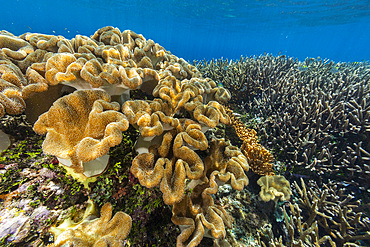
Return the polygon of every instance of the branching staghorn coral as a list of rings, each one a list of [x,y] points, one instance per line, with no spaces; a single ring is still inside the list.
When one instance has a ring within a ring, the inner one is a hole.
[[[345,179],[347,183],[355,184],[365,191],[369,188],[366,182],[369,178],[369,136],[370,109],[369,104],[370,80],[369,66],[365,63],[352,64],[331,62],[327,60],[309,58],[302,62],[283,56],[262,55],[258,57],[242,58],[238,61],[229,61],[221,59],[209,63],[205,62],[197,64],[201,71],[206,75],[220,83],[231,92],[233,101],[232,107],[242,115],[247,114],[253,119],[260,122],[255,129],[261,137],[261,144],[272,150],[277,161],[284,162],[288,171],[295,173],[311,171],[311,175],[331,177],[340,180]]]
[[[302,222],[301,210],[297,204],[293,204],[289,203],[291,215],[288,215],[284,207],[284,217],[285,225],[287,229],[289,236],[289,240],[287,246],[283,242],[282,237],[270,241],[269,245],[273,247],[298,246],[307,246],[309,247],[320,246],[324,244],[328,244],[333,247],[337,246],[333,240],[332,240],[330,236],[326,235],[319,239],[319,231],[317,221],[315,221],[310,225],[303,221]],[[262,246],[267,246],[263,243],[262,241]]]
[[[203,73],[221,84],[231,92],[233,110],[250,118],[251,123],[258,122],[255,129],[261,137],[261,143],[273,151],[276,160],[284,165],[279,172],[285,171],[285,176],[290,179],[301,176],[315,179],[320,183],[330,180],[341,188],[341,195],[352,194],[345,201],[353,201],[360,198],[367,204],[369,193],[369,144],[370,135],[369,126],[370,118],[369,97],[370,87],[369,78],[370,72],[368,63],[336,63],[320,59],[307,59],[303,62],[282,56],[265,55],[257,57],[243,58],[238,61],[218,60],[198,63],[198,67]],[[355,246],[356,239],[367,238],[366,232],[369,226],[366,206],[349,206],[348,209],[325,206],[325,213],[315,208],[320,200],[315,198],[316,203],[311,202],[301,213],[312,212],[308,218],[308,224],[296,222],[294,239],[297,240],[297,235],[302,236],[303,242],[296,242],[291,246],[329,244]],[[311,236],[311,243],[304,241],[303,231],[306,234],[317,231],[317,237]],[[360,224],[363,230],[358,230],[360,226],[348,227],[349,222],[354,223],[359,218],[363,219]],[[285,238],[270,244],[274,246],[284,246]],[[321,199],[328,201],[330,205],[337,205],[336,200]],[[301,231],[296,231],[297,226],[302,224]],[[312,194],[320,195],[321,192],[316,191]],[[324,215],[331,216],[332,220],[327,219]],[[351,194],[354,188],[358,193]],[[361,217],[357,212],[363,212]],[[306,231],[309,227],[313,231]],[[309,202],[313,198],[305,200]],[[353,208],[357,208],[354,214]],[[337,194],[333,192],[327,194]]]
[[[208,61],[196,61],[195,63],[204,76],[211,78],[226,87],[234,97],[228,102],[234,107],[238,107],[241,101],[245,103],[249,102],[253,102],[254,97],[261,94],[266,87],[270,86],[271,80],[277,81],[292,80],[292,65],[296,64],[298,59],[287,58],[284,56],[273,57],[272,55],[261,55],[257,57],[242,57],[238,60],[219,59]]]
[[[268,246],[280,247],[291,246],[333,246],[368,246],[370,238],[370,231],[369,218],[362,215],[361,208],[367,206],[358,201],[353,201],[353,195],[348,195],[344,189],[343,185],[331,182],[324,184],[323,188],[319,188],[313,181],[309,182],[310,188],[306,187],[305,182],[301,178],[301,188],[295,181],[294,184],[295,193],[293,193],[293,202],[291,201],[288,206],[283,208],[285,230],[287,234],[274,239],[273,236],[269,236]],[[260,240],[260,245],[265,246],[267,243]]]
[[[353,194],[346,194],[347,192],[344,188],[340,188],[341,185],[331,182],[324,184],[323,188],[319,188],[316,183],[311,182],[308,189],[301,178],[301,188],[295,181],[294,186],[297,193],[298,199],[295,204],[290,203],[290,217],[285,211],[285,221],[289,234],[291,244],[294,246],[294,243],[307,241],[307,236],[310,232],[309,229],[314,230],[315,234],[312,236],[311,243],[321,244],[327,241],[333,246],[357,246],[359,240],[363,241],[367,244],[370,240],[370,232],[369,217],[363,216],[359,209],[364,206],[360,201],[353,201],[354,197]],[[298,231],[298,238],[297,240],[293,231]]]

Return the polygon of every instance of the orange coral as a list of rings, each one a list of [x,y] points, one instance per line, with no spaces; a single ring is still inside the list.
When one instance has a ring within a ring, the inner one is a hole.
[[[48,112],[42,114],[34,125],[35,132],[39,134],[47,134],[43,144],[43,151],[48,154],[54,155],[63,160],[63,164],[72,168],[78,173],[82,173],[87,177],[95,176],[101,173],[105,170],[108,161],[105,155],[109,152],[109,148],[118,145],[122,139],[122,131],[127,130],[129,123],[126,117],[117,111],[120,107],[118,103],[110,101],[110,96],[102,90],[78,90],[73,93],[56,100]],[[107,162],[99,163],[98,158],[105,156]],[[78,117],[75,116],[78,112]]]
[[[11,62],[7,60],[0,60],[0,117],[4,116],[6,113],[10,114],[15,115],[19,114],[23,112],[26,106],[25,102],[22,98],[21,90],[27,83],[20,69]]]
[[[249,169],[248,164],[244,156],[237,147],[231,145],[223,139],[219,140],[213,139],[210,144],[208,155],[204,160],[205,170],[201,178],[188,184],[188,188],[192,189],[191,192],[183,196],[182,200],[174,204],[172,211],[173,215],[171,219],[173,223],[180,226],[181,232],[177,239],[177,247],[187,247],[199,245],[204,235],[214,239],[214,246],[230,246],[225,239],[226,237],[226,228],[232,228],[233,219],[223,207],[215,202],[213,196],[217,193],[219,184],[228,183],[236,190],[241,190],[250,182],[245,174]]]
[[[162,143],[158,146],[154,145],[150,146],[148,152],[142,153],[136,156],[132,162],[131,171],[139,180],[142,186],[151,188],[159,185],[163,195],[164,202],[170,206],[182,200],[185,194],[186,184],[186,178],[193,180],[199,179],[203,176],[204,166],[203,161],[193,149],[207,150],[208,144],[207,140],[203,132],[201,132],[201,126],[192,120],[188,119],[180,122],[176,129],[166,132],[163,137]]]
[[[249,164],[253,172],[259,175],[275,175],[273,169],[273,155],[264,147],[258,142],[256,134],[257,134],[255,130],[247,128],[245,126],[241,120],[235,117],[232,110],[225,106],[225,109],[231,120],[233,126],[237,135],[243,142],[243,143],[240,149],[247,158]]]

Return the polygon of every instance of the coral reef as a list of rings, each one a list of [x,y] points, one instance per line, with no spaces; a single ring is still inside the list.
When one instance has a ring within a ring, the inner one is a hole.
[[[336,176],[338,180],[344,180],[348,183],[358,186],[365,192],[369,189],[369,159],[370,148],[368,144],[370,130],[369,85],[370,76],[368,65],[359,63],[355,64],[336,63],[327,60],[308,58],[303,62],[283,56],[262,55],[258,57],[243,57],[238,61],[216,60],[208,62],[204,61],[197,64],[199,69],[207,76],[224,85],[233,95],[231,103],[234,111],[238,113],[255,128],[260,138],[261,144],[271,150],[276,159],[285,163],[286,175],[300,173],[332,177]],[[251,122],[258,120],[257,124]]]
[[[336,63],[318,59],[308,59],[303,62],[283,56],[242,57],[239,61],[217,60],[199,62],[197,67],[174,55],[155,42],[129,30],[122,31],[113,27],[105,27],[98,30],[90,37],[78,35],[70,40],[60,36],[31,33],[16,36],[4,31],[0,31],[0,129],[9,136],[10,146],[0,154],[0,223],[1,229],[0,244],[31,246],[61,245],[174,246],[269,246],[365,246],[370,244],[369,193],[370,149],[369,64]],[[100,218],[92,219],[89,198],[101,212]],[[75,174],[84,174],[79,180],[73,179],[70,167]]]
[[[74,180],[71,176],[67,176],[63,168],[57,165],[58,161],[54,158],[46,156],[42,153],[41,145],[43,140],[32,131],[32,127],[24,120],[24,116],[14,117],[8,116],[1,124],[5,132],[10,134],[12,145],[0,155],[0,180],[1,184],[0,189],[0,223],[1,229],[6,229],[1,236],[1,243],[6,246],[10,245],[37,246],[42,244],[46,245],[50,243],[48,230],[52,224],[56,222],[58,217],[71,215],[73,211],[77,210],[87,198],[87,192],[82,185]]]
[[[202,73],[228,89],[232,97],[229,105],[243,122],[240,126],[254,129],[261,144],[272,150],[275,160],[274,167],[275,173],[282,174],[293,184],[302,177],[310,183],[310,190],[296,189],[297,193],[293,193],[289,208],[278,204],[278,219],[284,221],[285,226],[273,223],[271,229],[260,234],[260,245],[281,246],[316,246],[320,245],[343,246],[368,246],[369,220],[369,182],[369,126],[370,119],[369,96],[369,63],[336,63],[327,60],[308,58],[303,62],[283,56],[262,55],[258,57],[243,57],[238,61],[218,60],[195,62]],[[272,241],[274,234],[281,237]]]
[[[214,203],[211,194],[217,193],[218,183],[230,183],[234,189],[241,190],[249,183],[245,173],[249,168],[247,160],[237,147],[232,146],[223,140],[208,139],[203,132],[223,124],[230,124],[230,119],[223,106],[230,98],[230,93],[224,88],[218,87],[214,81],[208,78],[203,78],[197,68],[171,54],[159,45],[129,30],[122,32],[114,27],[103,27],[90,37],[77,35],[74,39],[68,40],[61,36],[28,33],[12,38],[20,42],[21,46],[15,47],[23,56],[14,56],[6,50],[12,48],[4,37],[1,61],[11,65],[4,69],[3,78],[10,80],[8,74],[19,74],[20,79],[12,81],[21,103],[27,100],[27,113],[36,112],[40,105],[49,105],[37,96],[46,91],[59,98],[49,97],[53,104],[48,111],[40,114],[34,125],[35,132],[46,136],[42,146],[44,153],[56,156],[61,164],[73,170],[73,177],[82,173],[85,177],[78,178],[90,190],[89,184],[92,180],[84,181],[86,177],[99,176],[107,169],[109,162],[108,151],[122,142],[124,133],[130,125],[138,129],[139,135],[134,148],[138,153],[132,161],[131,173],[139,179],[141,185],[150,188],[159,186],[165,204],[173,206],[173,223],[180,225],[187,225],[179,215],[184,213],[179,208],[202,207],[199,212],[187,216],[188,220],[196,220],[198,227],[194,229],[191,225],[178,236],[177,245],[181,246],[187,241],[200,243],[204,235],[203,227],[209,230],[216,244],[225,243],[225,227],[231,227],[232,220],[219,204]],[[17,102],[4,90],[3,110],[10,115],[23,113],[24,107],[12,112],[15,107],[7,102]],[[81,242],[84,234],[79,231],[66,233],[71,241]],[[152,99],[129,99],[132,90],[138,90]],[[22,50],[25,44],[33,49],[26,54]],[[197,236],[196,240],[188,239],[194,230]],[[64,241],[55,236],[56,245]],[[124,190],[119,190],[114,194],[117,198]],[[38,114],[32,114],[33,119]]]
[[[0,224],[11,225],[7,236],[2,235],[1,244],[7,246],[46,246],[53,243],[53,237],[49,231],[50,227],[60,225],[65,219],[70,218],[75,222],[80,222],[87,206],[83,203],[88,199],[87,195],[96,203],[97,209],[109,201],[112,205],[114,212],[122,211],[131,216],[133,220],[133,226],[126,242],[136,246],[143,246],[150,244],[168,243],[174,246],[179,230],[171,221],[171,209],[163,203],[161,192],[157,190],[150,190],[140,186],[139,182],[129,171],[132,160],[136,155],[133,150],[134,143],[138,134],[132,126],[125,132],[122,143],[113,148],[109,153],[110,157],[110,165],[105,173],[97,177],[95,182],[89,184],[90,190],[86,189],[83,185],[67,174],[63,166],[58,165],[58,160],[53,157],[44,155],[41,148],[43,137],[34,133],[30,124],[25,121],[25,116],[8,116],[0,120],[5,132],[9,134],[13,144],[2,153],[0,161],[1,184],[0,189]],[[13,219],[18,216],[26,222],[25,227],[18,231],[20,222]],[[34,218],[40,216],[42,220],[39,224],[33,224]],[[49,212],[47,216],[40,215],[36,212],[42,213]],[[13,242],[19,238],[19,243]]]
[[[173,246],[176,244],[176,237],[179,233],[178,229],[171,221],[171,208],[163,203],[162,194],[158,188],[150,189],[143,187],[130,171],[132,161],[136,154],[133,148],[135,141],[138,137],[138,133],[131,125],[128,130],[124,132],[123,142],[111,150],[110,154],[110,165],[105,173],[97,177],[95,182],[89,184],[91,190],[90,197],[99,207],[107,202],[111,203],[115,211],[122,211],[130,215],[132,219],[132,228],[127,240],[131,245],[137,246],[156,245],[162,243],[166,243]]]
[[[215,245],[226,244],[226,227],[232,228],[232,218],[223,207],[215,203],[212,195],[216,194],[218,190],[218,184],[223,183],[230,183],[232,189],[241,190],[249,183],[245,173],[249,168],[245,158],[239,149],[222,140],[213,140],[210,144],[210,155],[204,160],[205,168],[203,175],[199,180],[189,184],[189,188],[191,192],[186,194],[179,203],[174,204],[172,212],[173,212],[172,221],[177,225],[181,226],[181,233],[177,239],[177,246],[197,246],[205,235],[209,235],[215,239]]]
[[[26,105],[22,96],[22,89],[27,83],[25,78],[20,69],[8,60],[0,60],[0,118],[6,114],[16,115],[21,113],[25,110]]]
[[[311,181],[310,187],[307,189],[304,181],[301,178],[301,187],[295,182],[295,190],[298,201],[294,203],[289,203],[288,209],[284,209],[285,224],[289,234],[287,241],[288,246],[317,246],[327,243],[331,246],[358,246],[367,245],[362,241],[370,239],[369,224],[369,217],[364,216],[360,211],[363,206],[360,201],[354,201],[354,196],[351,194],[344,194],[345,192],[341,185],[330,182],[325,184],[323,188],[319,188],[316,183]],[[270,241],[271,246],[283,246],[282,237]]]

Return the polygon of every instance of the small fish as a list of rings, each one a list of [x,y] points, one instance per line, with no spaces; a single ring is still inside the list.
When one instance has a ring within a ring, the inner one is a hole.
[[[26,26],[31,30],[33,29],[29,26]]]
[[[307,178],[305,179],[309,178],[309,176],[300,174],[295,174],[294,172],[292,175],[293,177],[302,178]]]
[[[223,83],[222,82],[218,82],[217,86],[220,87],[224,87]]]
[[[300,67],[298,67],[299,72],[300,71],[304,71],[308,70],[308,66],[307,65],[303,65]]]
[[[339,71],[339,67],[337,66],[333,66],[335,67],[331,68],[330,72],[333,73],[337,73]]]

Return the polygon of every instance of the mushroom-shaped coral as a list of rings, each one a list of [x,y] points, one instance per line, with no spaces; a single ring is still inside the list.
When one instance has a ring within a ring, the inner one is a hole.
[[[147,151],[136,156],[133,161],[131,168],[131,172],[137,177],[142,185],[150,188],[159,185],[163,194],[163,198],[166,204],[171,205],[179,201],[183,198],[186,187],[186,178],[191,179],[198,179],[202,176],[204,168],[203,161],[193,149],[205,150],[209,146],[205,136],[201,131],[200,125],[193,121],[189,120],[184,120],[176,129],[167,132],[163,136],[162,141],[159,146],[155,145],[150,146]]]
[[[99,43],[103,43],[106,45],[114,45],[118,44],[122,42],[122,36],[120,30],[111,26],[107,26],[102,28],[101,28],[95,32],[93,36],[91,38],[99,42]]]
[[[197,97],[199,97],[201,102],[206,101],[206,97],[209,95],[211,97],[218,90],[214,81],[208,79],[198,78],[191,78],[190,80],[186,79],[180,80],[175,77],[170,70],[165,70],[160,72],[160,80],[157,86],[153,90],[153,96],[159,97],[168,103],[169,107],[175,112],[182,107],[188,102]]]
[[[177,246],[194,246],[198,245],[204,236],[210,237],[215,239],[215,243],[223,240],[226,235],[226,227],[231,228],[232,217],[219,205],[215,205],[212,195],[217,194],[219,182],[230,183],[234,189],[241,190],[249,183],[245,173],[249,168],[245,157],[238,148],[231,145],[223,140],[211,140],[210,145],[209,155],[204,159],[205,169],[202,177],[189,183],[188,188],[192,190],[179,202],[174,204],[172,221],[181,228],[182,232],[177,239]]]
[[[279,175],[275,175],[271,176],[268,175],[260,177],[257,181],[257,184],[261,186],[260,196],[263,201],[267,202],[273,199],[276,203],[278,200],[283,201],[289,200],[292,193],[289,181],[286,180],[284,176]]]
[[[123,246],[123,241],[129,234],[132,224],[131,217],[123,212],[117,212],[112,218],[112,205],[109,203],[104,204],[101,210],[101,214],[100,218],[93,218],[89,211],[93,207],[91,201],[89,207],[86,211],[84,217],[80,222],[76,223],[69,219],[65,220],[60,226],[51,228],[51,231],[56,239],[50,247],[73,246],[81,246],[85,247],[92,246],[96,247]]]
[[[110,96],[105,92],[101,90],[78,90],[71,94],[58,99],[48,111],[40,116],[34,126],[34,130],[39,134],[47,134],[43,144],[43,151],[48,154],[54,155],[61,159],[63,164],[72,168],[78,173],[82,173],[88,177],[100,174],[104,171],[108,163],[108,159],[106,155],[111,147],[118,145],[122,139],[122,131],[126,131],[129,125],[127,118],[121,113],[117,111],[121,108],[117,102],[110,102]],[[103,158],[100,162],[97,158]]]
[[[49,51],[53,52],[57,52],[58,49],[57,42],[65,38],[62,36],[49,35],[37,33],[27,33],[21,36],[25,37],[23,38],[26,40],[32,45],[40,49]]]
[[[9,61],[7,60],[0,60],[0,118],[6,113],[13,115],[19,114],[23,112],[26,106],[26,105],[22,97],[21,89],[27,84],[26,80],[23,75],[19,68]]]
[[[162,134],[164,131],[172,129],[179,125],[179,120],[171,116],[171,112],[167,104],[160,99],[156,99],[152,101],[145,101],[141,100],[127,101],[123,104],[122,108],[122,112],[126,115],[130,123],[137,128],[138,128],[143,138],[151,139]]]
[[[119,74],[117,69],[112,65],[107,64],[103,64],[101,63],[103,62],[98,59],[93,59],[85,63],[81,71],[81,77],[86,81],[90,83],[92,87],[99,87],[104,85],[105,84],[113,84],[118,83]]]
[[[12,84],[12,86],[20,88],[28,84],[22,73],[20,69],[11,62],[7,60],[0,60],[0,78]]]
[[[45,77],[49,84],[54,85],[59,84],[57,83],[76,81],[79,77],[80,72],[83,66],[87,59],[80,58],[79,61],[73,54],[67,53],[58,53],[53,56],[47,60],[45,70],[46,68]],[[76,84],[71,84],[71,86],[75,85]],[[86,81],[85,84],[89,84]]]
[[[216,101],[212,101],[208,102],[205,106],[202,102],[193,101],[186,104],[185,107],[188,111],[193,113],[194,118],[200,122],[202,124],[210,128],[214,128],[215,127],[221,123],[226,124],[230,124],[230,119],[223,106],[217,102]]]
[[[10,88],[6,88],[8,89],[1,90],[0,93],[0,117],[4,116],[6,112],[7,113],[13,115],[19,114],[22,113],[25,108],[25,103],[21,97],[21,93],[18,90]],[[0,79],[0,84],[4,84],[4,81]]]
[[[80,35],[76,35],[74,39],[73,37],[70,42],[70,45],[62,40],[58,43],[59,48],[58,52],[64,52],[68,51],[73,54],[72,50],[73,51],[80,53],[93,53],[97,47],[98,45],[94,40],[86,36]]]
[[[215,242],[222,240],[226,237],[226,227],[231,228],[233,219],[227,212],[226,210],[219,205],[215,205],[211,195],[217,190],[217,185],[206,183],[199,184],[195,187],[190,195],[186,195],[180,202],[175,204],[172,211],[173,212],[172,221],[175,224],[180,226],[181,233],[177,238],[177,247],[193,247],[198,245],[205,236],[215,239]]]
[[[38,49],[33,52],[27,55],[28,56],[23,59],[24,60],[14,61],[21,70],[23,73],[30,67],[34,64],[43,63],[44,58],[48,56],[52,53],[48,53],[47,51],[39,49]],[[45,55],[48,54],[47,56]]]
[[[34,49],[31,44],[24,40],[15,36],[12,34],[5,31],[1,31],[0,34],[0,50],[6,54],[9,58],[17,60],[21,60],[25,58],[26,56],[34,51]]]
[[[246,158],[239,149],[223,139],[218,140],[214,139],[210,143],[209,155],[204,159],[205,167],[205,171],[208,178],[212,181],[218,180],[217,181],[219,185],[220,182],[225,183],[230,183],[233,189],[240,190],[247,186],[249,181],[245,173],[249,170],[249,166]]]

